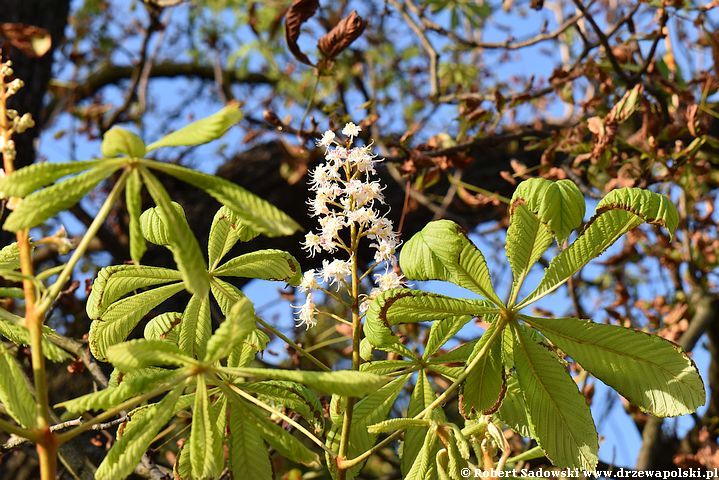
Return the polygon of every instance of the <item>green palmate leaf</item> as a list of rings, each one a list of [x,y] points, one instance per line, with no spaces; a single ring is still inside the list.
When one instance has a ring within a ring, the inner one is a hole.
[[[253,230],[268,236],[276,236],[291,235],[302,228],[295,221],[271,204],[230,181],[211,175],[189,169],[176,165],[146,160],[145,163],[148,167],[165,173],[197,187],[205,191],[222,204],[232,210],[239,220]]]
[[[122,375],[122,380],[118,385],[94,392],[58,404],[55,406],[64,408],[71,414],[77,414],[92,410],[104,410],[119,404],[128,399],[150,391],[163,383],[171,386],[175,385],[180,375],[175,371],[153,368],[148,368]]]
[[[105,312],[110,305],[131,292],[149,287],[182,280],[180,273],[175,270],[155,267],[132,265],[115,265],[101,269],[93,283],[91,292],[88,298],[86,306],[87,313],[90,319],[97,319]]]
[[[216,268],[219,263],[238,241],[246,242],[253,239],[259,234],[245,225],[232,210],[224,206],[219,209],[214,218],[211,226],[208,244],[208,253],[209,263],[212,269]]]
[[[369,434],[368,427],[385,420],[405,384],[410,379],[411,373],[395,379],[363,398],[355,404],[352,415],[351,429],[348,448],[348,457],[353,458],[363,453],[374,445],[376,441],[376,434]],[[343,420],[342,412],[338,412],[333,419],[334,423],[327,437],[327,444],[334,452],[338,453]],[[354,478],[362,468],[362,464],[348,470],[347,479]],[[332,473],[335,477],[334,460],[327,458]],[[330,410],[333,416],[333,406],[331,405]]]
[[[245,383],[241,387],[245,391],[257,394],[258,398],[273,405],[280,405],[296,412],[303,416],[307,421],[312,423],[316,430],[321,430],[324,422],[324,411],[318,397],[309,389],[303,385],[295,382],[270,380],[268,381]]]
[[[507,257],[513,274],[513,293],[520,285],[531,269],[539,260],[543,254],[552,243],[553,239],[550,229],[523,203],[515,202],[510,209],[510,224],[507,231],[506,244]]]
[[[250,365],[255,358],[258,352],[265,350],[266,347],[270,340],[269,336],[260,329],[255,329],[246,337],[244,341],[234,347],[227,360],[227,365],[231,367],[245,367]]]
[[[592,259],[598,256],[628,231],[645,222],[664,226],[672,235],[678,225],[678,215],[674,206],[667,197],[650,191],[636,188],[622,188],[610,192],[598,204],[594,216],[574,242],[553,259],[539,285],[519,306],[524,307],[558,288]]]
[[[473,351],[478,340],[474,340],[465,343],[445,353],[442,353],[430,359],[430,364],[439,363],[466,363]]]
[[[560,243],[570,236],[571,231],[579,227],[584,217],[585,209],[584,196],[574,182],[567,180],[554,181],[541,178],[531,178],[520,183],[512,196],[512,209],[518,204],[526,205],[529,211],[535,214],[542,224],[546,225]]]
[[[425,429],[431,426],[432,422],[426,419],[402,418],[392,418],[367,427],[369,432],[374,434],[383,433],[391,433],[397,430]],[[403,447],[403,453],[404,451],[405,447]]]
[[[7,298],[24,299],[24,292],[22,288],[16,287],[0,287],[0,298]]]
[[[264,368],[224,368],[223,370],[232,375],[244,377],[294,381],[326,393],[333,393],[344,396],[361,397],[375,391],[387,383],[388,378],[374,374],[354,371],[317,372],[284,370]]]
[[[494,342],[487,353],[481,357],[478,364],[472,369],[462,386],[462,393],[460,397],[460,410],[466,418],[476,414],[491,414],[497,411],[506,393],[506,381],[501,356],[501,342]],[[468,360],[469,364],[490,339],[492,331],[496,328],[496,324],[492,324],[475,345],[474,349]]]
[[[553,464],[559,467],[578,468],[592,471],[597,465],[598,437],[589,408],[584,397],[555,355],[544,347],[536,343],[520,329],[515,328],[514,360],[518,379],[527,408],[527,412],[532,434]]]
[[[20,268],[20,260],[19,251],[17,243],[12,243],[0,249],[0,270],[16,270]]]
[[[135,328],[141,319],[153,309],[172,296],[183,290],[183,284],[177,283],[154,289],[126,298],[114,303],[101,314],[98,319],[92,322],[89,334],[89,343],[91,351],[96,358],[102,361],[106,360],[106,352],[109,347],[125,340],[130,332]]]
[[[471,455],[469,443],[457,426],[451,425],[450,437],[447,443],[448,459],[448,463],[449,471],[452,472],[452,477],[460,479],[464,477],[461,474],[463,468],[466,468],[467,464],[467,460],[469,460]]]
[[[247,337],[251,333],[255,330],[255,312],[252,303],[246,298],[242,298],[232,309],[225,320],[216,331],[209,340],[204,360],[208,362],[213,362],[223,358],[227,357],[234,347],[242,343]]]
[[[104,163],[85,172],[42,189],[35,191],[24,198],[19,205],[7,218],[3,227],[6,231],[16,231],[37,226],[49,218],[79,202],[83,197],[99,183],[110,176],[119,168],[118,164],[112,163],[104,164]]]
[[[262,480],[274,480],[272,466],[269,459],[267,448],[260,431],[253,418],[242,411],[236,403],[230,406],[230,466],[234,478],[244,478]]]
[[[191,297],[182,316],[182,321],[179,327],[178,342],[180,349],[188,355],[194,358],[202,358],[205,354],[206,347],[211,335],[211,322],[210,301],[208,296],[196,294]]]
[[[497,413],[498,417],[505,423],[522,436],[528,438],[532,437],[529,420],[527,416],[527,409],[522,392],[515,374],[509,374],[506,381],[507,389],[505,396]]]
[[[422,429],[412,428],[405,433],[400,462],[401,471],[403,475],[407,475],[418,457],[421,453],[423,447],[426,434],[429,430],[429,424]],[[416,416],[432,403],[436,399],[436,395],[424,370],[420,370],[415,387],[412,391],[409,402],[407,412],[407,417],[411,418]],[[436,409],[431,413],[431,418],[435,420],[444,420],[445,416],[441,409]]]
[[[223,315],[228,316],[234,306],[240,299],[245,298],[245,295],[235,286],[218,278],[213,277],[211,281],[211,291]]]
[[[146,186],[151,196],[158,206],[158,209],[152,209],[168,233],[168,241],[170,249],[181,273],[188,291],[201,295],[206,295],[209,290],[209,277],[207,273],[207,267],[201,253],[198,242],[188,225],[180,206],[170,200],[168,193],[154,175],[150,174],[147,170],[141,169],[142,175]],[[151,212],[148,217],[155,217]]]
[[[378,360],[361,364],[360,370],[364,372],[374,373],[380,375],[384,375],[413,367],[415,363],[411,361],[401,360]]]
[[[459,225],[449,220],[437,220],[429,223],[406,243],[400,254],[400,264],[406,277],[412,280],[441,280],[448,281],[479,294],[498,305],[502,304],[494,290],[487,265],[483,255],[471,241]]]
[[[30,335],[28,330],[24,325],[24,319],[0,308],[0,336],[4,337],[17,345],[28,346],[31,344]],[[47,359],[56,362],[62,362],[74,357],[67,352],[51,342],[50,339],[55,333],[50,327],[43,326],[42,346],[43,354]]]
[[[473,317],[469,316],[458,316],[460,317],[449,318],[443,321],[433,323],[430,330],[422,357],[426,360],[436,353],[442,346],[456,335],[468,322]]]
[[[151,151],[160,147],[193,146],[208,143],[223,136],[228,129],[237,123],[242,119],[243,115],[238,102],[230,102],[227,106],[214,114],[195,122],[191,123],[172,133],[148,145],[147,150]]]
[[[136,339],[132,340],[112,346],[107,349],[107,360],[112,363],[115,367],[124,372],[131,371],[146,367],[167,365],[172,366],[182,366],[191,362],[191,359],[183,354],[178,347],[168,342],[157,340]]]
[[[158,432],[175,414],[175,408],[182,391],[182,387],[177,387],[169,392],[160,402],[146,409],[140,419],[135,415],[123,434],[110,450],[94,475],[97,480],[116,480],[125,478],[130,475],[139,462]]]
[[[54,163],[46,162],[36,163],[20,169],[4,177],[0,177],[0,192],[6,197],[24,197],[38,189],[51,184],[65,176],[74,174],[101,165],[101,161],[94,160],[90,161],[59,163]]]
[[[209,401],[206,383],[204,375],[198,375],[193,412],[193,418],[190,436],[190,452],[192,472],[194,478],[199,479],[215,479],[222,467],[222,464],[216,464],[215,459],[215,453],[211,447],[216,443],[215,437],[216,433],[212,418],[211,419]]]
[[[428,430],[424,437],[422,445],[410,469],[405,476],[405,480],[423,480],[433,477],[434,463],[437,450],[437,432],[436,427]]]
[[[146,153],[146,148],[144,143],[141,138],[132,132],[118,127],[114,127],[108,131],[103,136],[103,140],[101,146],[101,151],[104,157],[111,158],[109,157],[124,156],[138,158],[144,157]]]
[[[192,480],[192,469],[190,461],[190,452],[189,443],[185,442],[180,449],[178,453],[178,458],[173,467],[173,473],[175,476],[175,480]]]
[[[4,346],[0,343],[0,401],[9,415],[22,426],[27,427],[31,427],[35,425],[35,401],[29,389],[27,381],[20,367],[15,359]]]
[[[435,458],[435,464],[437,476],[438,480],[454,480],[461,479],[461,472],[454,472],[450,473],[448,462],[449,464],[448,452],[446,448],[444,448],[439,450]]]
[[[428,371],[433,373],[437,373],[443,376],[452,382],[456,381],[460,375],[464,372],[464,367],[452,367],[445,365],[437,364],[433,364],[429,366]]]
[[[299,264],[295,258],[287,252],[279,250],[260,250],[233,258],[215,270],[214,275],[236,277],[253,278],[269,280],[283,281],[288,283],[293,286],[297,286],[301,282],[302,274]]]
[[[224,470],[225,462],[225,433],[227,426],[227,413],[228,401],[226,396],[222,395],[217,398],[210,406],[210,417],[212,420],[212,426],[214,430],[212,439],[214,443],[210,446],[210,450],[214,455],[214,463],[219,470],[217,477]]]
[[[256,422],[256,427],[260,430],[263,437],[270,447],[274,448],[281,456],[291,460],[309,466],[319,464],[319,456],[307,447],[299,440],[284,429],[274,423],[262,412],[255,407],[250,405],[246,411],[253,416]]]
[[[515,464],[520,462],[524,462],[544,457],[545,455],[544,451],[540,447],[536,446],[526,451],[512,457],[507,460],[507,464]]]
[[[460,321],[456,317],[463,317],[468,320],[473,316],[479,316],[497,311],[489,302],[469,299],[459,299],[433,293],[400,288],[386,291],[373,300],[368,308],[364,332],[369,341],[376,347],[390,345],[397,342],[398,338],[391,331],[390,326],[407,323],[415,323],[433,320],[443,320]]]
[[[140,218],[142,211],[142,199],[141,195],[142,185],[140,174],[138,170],[134,169],[129,176],[126,187],[126,205],[129,217],[129,234],[131,259],[138,265],[147,248],[145,240],[143,236],[140,222]]]
[[[571,318],[545,319],[521,317],[540,330],[553,343],[600,380],[611,386],[631,402],[643,410],[660,417],[683,415],[692,412],[705,403],[706,394],[702,380],[692,360],[676,345],[660,337],[618,326],[597,324],[590,321]]]
[[[146,324],[143,334],[144,338],[151,340],[165,340],[171,342],[169,343],[177,344],[179,339],[178,328],[182,320],[182,313],[176,312],[166,312],[155,317]]]

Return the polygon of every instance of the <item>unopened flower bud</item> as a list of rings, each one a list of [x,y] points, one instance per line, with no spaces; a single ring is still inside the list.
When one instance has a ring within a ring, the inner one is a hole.
[[[16,153],[15,144],[13,140],[8,140],[6,144],[4,145],[3,152],[6,157],[11,161],[14,161],[16,157]]]
[[[13,76],[14,72],[12,68],[11,69],[12,63],[13,62],[9,61],[9,60],[1,65],[0,66],[0,76],[7,77]]]
[[[34,127],[35,125],[34,121],[29,113],[24,113],[18,120],[15,129],[18,133],[22,133],[29,129]]]
[[[20,89],[24,87],[24,82],[20,79],[15,79],[9,83],[7,87],[7,91],[9,95],[13,95],[17,93]]]

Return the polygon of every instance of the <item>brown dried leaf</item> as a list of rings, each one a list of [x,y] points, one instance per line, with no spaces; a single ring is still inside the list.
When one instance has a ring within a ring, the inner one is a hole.
[[[285,34],[288,47],[297,60],[308,65],[313,66],[313,64],[305,54],[300,49],[297,41],[301,32],[301,25],[313,16],[319,7],[319,0],[294,0],[292,4],[287,11],[285,18]]]
[[[0,23],[0,35],[14,47],[30,58],[39,58],[43,56],[50,50],[52,43],[50,34],[46,29],[36,26],[19,23]]]
[[[361,35],[366,27],[367,23],[353,10],[348,16],[344,18],[329,32],[320,38],[317,45],[320,51],[326,59],[331,60],[337,56],[343,51]]]

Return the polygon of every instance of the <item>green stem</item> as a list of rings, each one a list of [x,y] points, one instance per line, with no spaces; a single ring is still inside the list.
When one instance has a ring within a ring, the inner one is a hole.
[[[16,425],[12,423],[2,419],[0,419],[0,430],[10,434],[15,435],[19,437],[25,438],[31,441],[35,442],[38,438],[34,431]]]
[[[342,336],[344,337],[339,337],[331,338],[321,342],[317,343],[306,349],[307,353],[308,352],[316,350],[332,345],[350,340],[348,337]]]
[[[359,310],[359,293],[360,283],[358,257],[356,253],[351,256],[352,270],[351,297],[353,301],[352,308],[352,369],[358,371],[360,368],[361,361],[360,354],[360,346],[362,333],[361,322],[361,316]],[[339,480],[344,480],[346,476],[347,467],[343,467],[343,462],[348,453],[352,418],[354,406],[356,399],[352,398],[348,398],[346,407],[343,418],[342,429],[337,459]],[[351,244],[353,252],[357,252],[358,237],[357,226],[352,223],[350,232],[351,240]]]
[[[49,287],[48,291],[43,298],[38,308],[39,312],[43,315],[48,312],[54,302],[60,294],[65,284],[70,278],[75,267],[79,261],[85,254],[90,244],[108,216],[116,203],[119,199],[131,170],[128,169],[123,172],[98,212],[95,218],[91,224],[69,260],[53,284]]]

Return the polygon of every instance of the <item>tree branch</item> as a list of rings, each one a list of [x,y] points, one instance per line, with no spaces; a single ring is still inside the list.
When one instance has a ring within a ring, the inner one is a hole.
[[[688,352],[692,350],[707,328],[711,323],[719,318],[719,298],[704,294],[691,303],[695,306],[695,312],[687,330],[683,333],[678,342],[679,346]],[[653,417],[648,418],[642,433],[642,445],[638,457],[636,465],[637,470],[654,470],[668,461],[671,462],[671,458],[667,459],[662,448],[658,448],[662,440],[662,430],[663,418]]]

